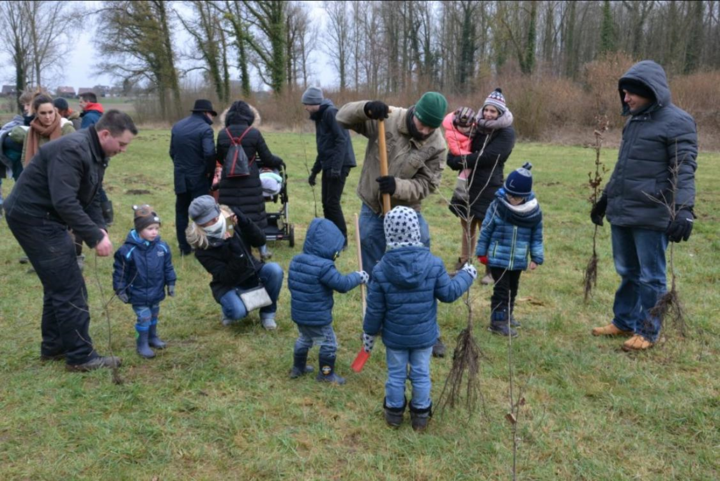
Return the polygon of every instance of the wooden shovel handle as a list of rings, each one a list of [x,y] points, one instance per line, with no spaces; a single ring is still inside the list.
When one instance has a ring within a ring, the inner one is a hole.
[[[388,176],[389,172],[388,168],[388,164],[386,142],[385,127],[384,120],[380,119],[378,122],[378,143],[379,149],[380,171],[380,176]],[[382,195],[383,209],[383,215],[387,214],[391,209],[391,203],[390,194],[385,193]]]
[[[356,214],[354,215],[355,225],[355,237],[357,249],[357,257],[359,269],[360,271],[364,270],[363,266],[361,250],[361,240],[358,215]],[[363,321],[365,316],[366,308],[366,287],[364,283],[360,285],[361,291]]]

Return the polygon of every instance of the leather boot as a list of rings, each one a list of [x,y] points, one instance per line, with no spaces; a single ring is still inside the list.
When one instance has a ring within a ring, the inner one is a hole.
[[[303,354],[294,354],[293,359],[293,366],[290,373],[290,378],[294,379],[302,376],[313,371],[314,370],[312,366],[307,366],[307,359],[308,355],[307,352]]]
[[[66,364],[66,371],[75,372],[86,372],[102,368],[112,368],[119,367],[122,361],[119,357],[109,356],[99,356],[85,363],[76,365]]]

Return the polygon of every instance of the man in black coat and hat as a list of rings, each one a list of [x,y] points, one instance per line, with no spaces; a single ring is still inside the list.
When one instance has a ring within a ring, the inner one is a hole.
[[[169,154],[174,164],[174,186],[176,197],[176,226],[178,243],[181,255],[189,255],[192,250],[186,239],[185,232],[189,222],[188,213],[189,206],[195,198],[208,194],[214,173],[216,157],[215,153],[214,134],[211,126],[217,114],[209,100],[197,99],[195,103],[192,114],[176,123],[172,128]]]

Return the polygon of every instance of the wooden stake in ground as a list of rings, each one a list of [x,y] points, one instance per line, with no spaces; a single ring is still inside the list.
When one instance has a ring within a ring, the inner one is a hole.
[[[370,353],[365,351],[361,344],[361,348],[351,366],[352,370],[356,372],[361,372],[365,364],[370,357]],[[359,272],[363,270],[363,265],[361,251],[361,240],[359,228],[359,222],[358,215],[354,214],[355,228],[355,235],[357,250],[358,268]],[[366,309],[366,293],[365,284],[360,285],[361,290],[362,306],[362,316],[364,321]]]

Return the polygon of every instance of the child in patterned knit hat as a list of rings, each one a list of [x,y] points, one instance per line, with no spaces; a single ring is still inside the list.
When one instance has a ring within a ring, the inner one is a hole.
[[[491,300],[491,321],[489,329],[493,333],[508,336],[517,336],[517,331],[511,327],[520,327],[520,323],[513,316],[515,301],[518,292],[520,275],[526,269],[534,270],[544,259],[542,215],[539,204],[532,190],[532,164],[527,162],[523,166],[510,173],[506,179],[504,186],[497,191],[495,200],[489,206],[481,228],[476,250],[479,261],[489,267],[494,281],[494,288]]]
[[[161,240],[159,233],[161,221],[151,206],[146,205],[134,206],[134,228],[129,233],[123,245],[115,254],[113,278],[113,287],[119,299],[126,304],[131,304],[137,318],[136,328],[137,334],[137,353],[144,358],[152,358],[156,355],[151,348],[164,349],[167,345],[157,336],[157,327],[159,311],[159,304],[165,297],[165,292],[173,298],[175,294],[176,275],[172,264],[171,253],[167,244]]]
[[[454,112],[447,115],[443,121],[443,126],[446,140],[450,153],[455,156],[466,155],[471,153],[472,134],[475,126],[475,111],[468,107],[460,107]],[[458,176],[455,189],[453,195],[459,199],[465,201],[467,200],[467,180],[471,173],[471,169],[463,169]]]
[[[388,377],[385,387],[384,409],[386,422],[393,427],[399,427],[402,422],[406,405],[405,388],[409,368],[412,391],[410,410],[413,430],[422,431],[426,428],[432,413],[430,367],[432,349],[439,336],[437,317],[437,300],[448,303],[456,300],[468,289],[477,275],[475,268],[466,264],[454,278],[450,278],[441,259],[431,254],[420,240],[420,230],[417,213],[406,206],[397,206],[384,217],[384,230],[386,239],[387,251],[373,270],[372,280],[369,286],[363,336],[364,348],[368,353],[372,350],[375,336],[381,334],[386,349]]]

